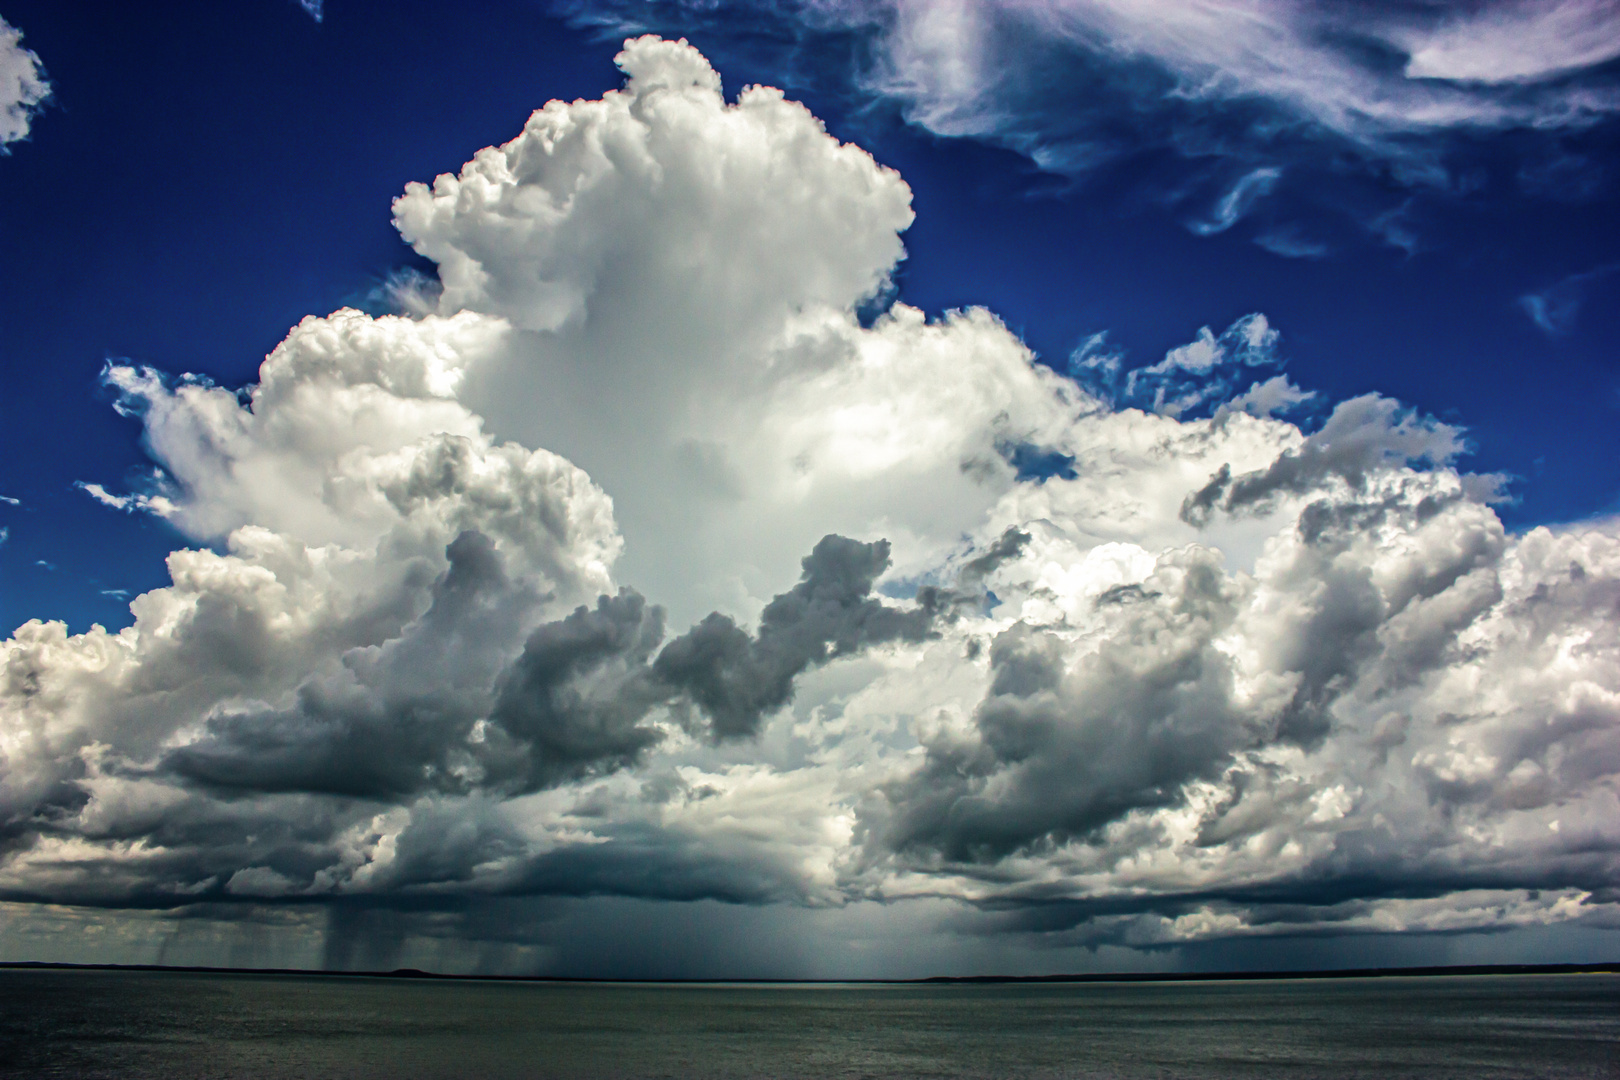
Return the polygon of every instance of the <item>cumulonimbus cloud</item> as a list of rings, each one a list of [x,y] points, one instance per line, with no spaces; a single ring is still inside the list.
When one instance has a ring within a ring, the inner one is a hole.
[[[1006,931],[1142,945],[1246,935],[1614,924],[1620,876],[1620,537],[1609,521],[1509,535],[1491,507],[1501,482],[1459,472],[1462,433],[1373,394],[1337,404],[1314,433],[1277,416],[1308,396],[1274,372],[1278,333],[1257,315],[1178,350],[1128,385],[1100,359],[1071,379],[1044,366],[988,311],[858,313],[885,288],[912,216],[906,184],[776,90],[754,87],[728,102],[710,65],[687,44],[645,37],[625,43],[625,89],[537,111],[514,139],[395,202],[401,232],[442,270],[409,317],[339,311],[295,326],[243,393],[118,364],[105,373],[161,470],[147,490],[97,497],[162,516],[200,544],[169,555],[170,584],[133,600],[134,625],[115,633],[33,620],[5,641],[0,706],[0,895],[9,900],[168,909],[200,904],[466,905],[513,896],[612,896],[824,907],[922,897],[978,906]]]

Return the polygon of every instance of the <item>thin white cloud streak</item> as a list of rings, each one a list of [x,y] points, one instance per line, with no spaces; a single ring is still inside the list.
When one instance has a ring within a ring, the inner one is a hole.
[[[1239,221],[1257,201],[1263,198],[1271,191],[1282,174],[1280,168],[1264,167],[1252,171],[1241,177],[1228,193],[1218,201],[1208,219],[1191,222],[1189,227],[1197,234],[1207,236],[1226,231]]]
[[[7,145],[28,137],[33,117],[52,92],[38,56],[22,45],[22,32],[0,19],[0,153],[7,153]]]
[[[971,933],[1011,933],[1081,949],[1346,930],[1442,932],[1544,925],[1614,926],[1620,867],[1619,537],[1611,521],[1510,536],[1490,507],[1500,481],[1458,471],[1461,432],[1373,394],[1338,404],[1314,433],[1276,417],[1308,396],[1274,371],[1278,335],[1260,315],[1208,332],[1129,382],[1097,352],[1078,359],[1083,384],[1042,367],[994,315],[977,308],[932,320],[901,304],[867,326],[856,314],[892,273],[912,213],[906,184],[775,90],[752,88],[730,103],[695,49],[645,38],[625,47],[626,89],[538,111],[518,137],[395,201],[401,233],[440,268],[441,290],[411,289],[414,316],[305,318],[270,355],[246,394],[120,365],[105,373],[162,471],[131,496],[84,485],[110,507],[158,513],[205,547],[170,554],[171,584],[133,599],[134,625],[117,633],[30,621],[5,642],[0,699],[0,893],[11,900],[135,906],[604,896],[790,905],[831,913],[869,901],[970,905]],[[1032,479],[1014,463],[1032,456],[1064,465]],[[456,933],[497,939],[503,931],[467,916]]]
[[[1331,254],[1331,248],[1327,244],[1305,237],[1297,226],[1281,226],[1266,231],[1256,236],[1254,242],[1266,250],[1286,258],[1301,258],[1314,259],[1323,258]]]
[[[1544,289],[1519,297],[1519,305],[1536,326],[1552,337],[1566,336],[1574,330],[1580,312],[1592,288],[1620,270],[1620,263],[1612,263],[1599,266],[1591,270],[1569,276]]]
[[[130,513],[145,512],[161,517],[167,516],[175,510],[171,500],[160,494],[135,493],[120,495],[113,494],[100,484],[89,482],[76,482],[75,486],[97,502],[111,509]]]

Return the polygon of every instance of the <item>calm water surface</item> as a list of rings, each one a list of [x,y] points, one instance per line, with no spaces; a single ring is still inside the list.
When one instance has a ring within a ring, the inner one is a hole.
[[[306,1078],[833,1078],[1097,1077],[1386,1078],[1620,1077],[1620,976],[1455,977],[1236,983],[930,986],[684,986],[446,982],[387,979],[0,970],[0,1075],[21,1077]]]

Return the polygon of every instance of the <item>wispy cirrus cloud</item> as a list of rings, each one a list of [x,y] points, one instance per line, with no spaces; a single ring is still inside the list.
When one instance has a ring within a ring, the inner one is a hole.
[[[1536,83],[1607,63],[1620,56],[1620,7],[1610,0],[1521,0],[1441,12],[1438,22],[1426,20],[1392,26],[1387,32],[1389,39],[1401,45],[1410,56],[1403,72],[1407,77],[1489,85]]]
[[[1452,157],[1480,136],[1513,130],[1528,138],[1526,177],[1540,176],[1545,158],[1580,173],[1581,156],[1556,145],[1554,138],[1611,122],[1620,110],[1620,7],[1612,0],[1495,0],[1466,6],[1407,0],[1391,4],[1332,4],[1314,0],[763,0],[725,8],[684,0],[646,3],[570,0],[557,5],[578,20],[610,28],[700,29],[722,41],[739,26],[749,27],[750,40],[776,41],[787,58],[780,66],[834,82],[846,80],[861,92],[895,104],[909,121],[940,135],[979,139],[1013,148],[1049,172],[1080,178],[1121,163],[1170,157],[1181,163],[1156,182],[1166,202],[1212,207],[1191,216],[1187,225],[1202,234],[1222,233],[1267,196],[1323,200],[1353,172],[1402,189],[1444,194],[1456,183]],[[1320,246],[1287,242],[1274,224],[1261,225],[1262,246],[1288,257],[1324,254]],[[1354,211],[1369,236],[1380,238],[1379,211]],[[1578,189],[1582,178],[1559,173],[1563,189]]]
[[[1245,174],[1215,205],[1208,217],[1189,222],[1189,229],[1200,235],[1211,235],[1225,231],[1230,228],[1246,214],[1256,202],[1272,190],[1281,175],[1281,170],[1274,167],[1262,167]]]
[[[1543,289],[1522,295],[1518,303],[1535,325],[1549,335],[1556,337],[1565,335],[1573,331],[1580,312],[1592,289],[1620,270],[1620,263],[1609,263],[1581,273],[1573,274]]]
[[[1330,255],[1333,249],[1326,243],[1309,238],[1297,225],[1286,224],[1273,227],[1256,235],[1254,241],[1257,245],[1282,257],[1289,258],[1320,259]]]

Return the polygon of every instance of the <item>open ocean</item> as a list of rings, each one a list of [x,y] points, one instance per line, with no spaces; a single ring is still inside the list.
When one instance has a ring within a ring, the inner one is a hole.
[[[384,978],[0,969],[0,1075],[21,1077],[224,1078],[671,1078],[1152,1077],[1331,1078],[1620,1077],[1620,975],[1548,975],[1181,983],[818,985],[515,983]]]

